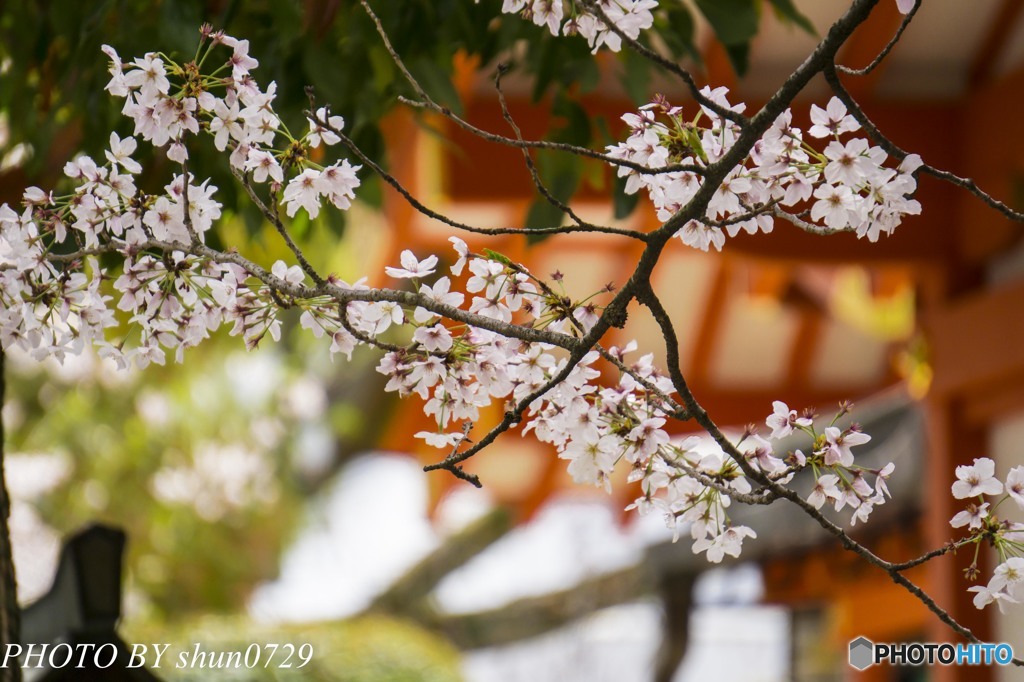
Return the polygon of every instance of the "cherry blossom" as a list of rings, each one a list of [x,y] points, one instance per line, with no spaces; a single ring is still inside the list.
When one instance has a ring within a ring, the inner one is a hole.
[[[959,528],[966,525],[970,529],[978,529],[982,527],[984,519],[988,517],[988,513],[989,503],[984,503],[979,505],[972,503],[968,504],[966,509],[956,514],[950,521],[950,525],[955,528]]]
[[[952,493],[955,498],[962,499],[985,494],[998,495],[1003,491],[1003,484],[994,476],[995,470],[995,462],[988,458],[976,458],[973,466],[963,465],[956,467],[956,476],[958,480],[952,484]]]
[[[403,250],[400,256],[402,268],[386,267],[385,272],[390,276],[396,278],[419,278],[427,276],[433,273],[438,261],[437,256],[433,255],[429,256],[421,261],[417,259],[414,253],[409,250]]]
[[[1004,607],[1006,603],[1020,603],[1024,595],[1024,558],[1018,557],[1011,557],[996,567],[992,577],[986,586],[976,586],[967,589],[977,593],[974,599],[975,606],[980,609],[993,602],[998,604],[1001,612],[1005,612]]]
[[[1024,509],[1024,466],[1018,466],[1011,469],[1007,476],[1005,484],[1005,491],[1021,509]]]
[[[310,218],[315,218],[319,214],[320,206],[320,191],[316,181],[320,178],[321,172],[311,168],[307,168],[289,182],[284,191],[283,200],[286,205],[286,212],[289,217],[293,217],[299,208],[305,208]]]
[[[775,205],[798,206],[809,203],[811,221],[827,231],[852,231],[873,241],[897,228],[903,216],[920,213],[919,203],[908,197],[917,189],[913,173],[920,165],[920,159],[906,159],[895,169],[886,167],[887,153],[859,136],[842,142],[839,137],[859,130],[859,125],[839,99],[833,97],[825,110],[812,104],[810,137],[833,137],[821,152],[804,140],[803,132],[792,125],[792,112],[784,111],[754,147],[749,157],[731,171],[716,190],[703,215],[687,221],[676,234],[685,244],[702,250],[721,249],[727,237],[741,233],[769,232],[774,228]],[[703,183],[700,169],[720,159],[738,139],[739,126],[703,105],[692,118],[685,118],[683,110],[659,97],[638,111],[622,116],[632,132],[624,142],[607,147],[609,157],[658,169],[674,163],[695,169],[645,174],[621,164],[616,174],[626,178],[625,191],[630,194],[645,188],[661,221],[666,222],[687,206]],[[741,113],[745,106],[729,102],[726,88],[702,88],[701,94],[722,108]]]
[[[552,35],[580,35],[586,39],[595,54],[603,45],[616,52],[621,50],[621,37],[609,29],[604,20],[580,3],[574,2],[566,3],[562,0],[503,0],[502,12],[508,14],[520,13],[539,27],[546,27]],[[621,31],[632,39],[637,39],[641,31],[650,28],[654,21],[652,12],[658,5],[657,0],[598,0],[597,4],[607,18]]]
[[[434,427],[415,436],[447,457],[459,457],[477,447],[469,437],[487,412],[502,414],[519,433],[549,445],[575,481],[608,492],[619,475],[637,488],[632,510],[660,515],[676,537],[686,534],[711,563],[737,556],[756,532],[729,517],[734,501],[749,495],[775,495],[780,486],[810,484],[806,505],[817,510],[829,502],[859,524],[887,499],[891,462],[876,470],[860,465],[852,448],[871,439],[855,427],[819,426],[778,400],[766,422],[771,434],[676,439],[669,427],[681,414],[674,383],[633,340],[604,351],[588,335],[600,324],[614,285],[575,299],[563,293],[560,272],[545,279],[491,250],[476,254],[458,236],[449,239],[456,260],[447,274],[438,274],[439,255],[402,251],[399,266],[383,270],[405,287],[370,289],[363,279],[350,284],[332,276],[320,278],[292,243],[293,258],[264,267],[233,251],[215,251],[206,238],[222,214],[216,187],[183,168],[191,150],[204,143],[225,154],[240,183],[281,231],[280,207],[288,217],[350,207],[360,185],[360,167],[334,155],[345,121],[325,107],[315,109],[306,134],[296,137],[274,111],[277,84],[260,87],[247,40],[206,32],[195,63],[182,65],[157,52],[126,62],[105,45],[111,64],[107,92],[124,100],[123,113],[135,123],[133,137],[112,136],[103,161],[81,155],[64,168],[73,188],[64,196],[33,187],[25,191],[23,212],[0,206],[0,344],[59,359],[91,346],[123,367],[182,360],[185,353],[225,326],[251,349],[282,338],[284,310],[297,310],[300,328],[330,342],[330,354],[349,356],[360,346],[376,348],[386,390],[419,402]],[[872,240],[895,229],[904,215],[920,210],[911,198],[921,160],[910,156],[894,169],[882,150],[851,134],[858,130],[845,108],[834,100],[824,109],[811,108],[813,126],[806,136],[784,111],[743,161],[728,171],[703,212],[682,224],[676,236],[686,244],[706,250],[740,233],[770,232],[778,205],[806,212],[829,229],[849,229]],[[672,220],[701,189],[706,169],[730,151],[740,134],[734,122],[703,106],[689,113],[660,99],[623,116],[630,137],[608,149],[610,156],[659,170],[679,163],[692,169],[646,174],[618,165],[629,192],[646,191],[662,221]],[[553,0],[505,0],[502,12],[523,12],[553,33],[580,33],[593,48],[620,49],[621,38],[583,4]],[[163,189],[147,195],[135,185],[137,138],[159,148],[178,164]],[[599,0],[604,16],[630,38],[651,26],[654,0]],[[975,502],[962,525],[975,534],[996,523],[988,502]],[[742,113],[725,88],[705,88],[701,94],[720,108]],[[780,438],[805,437],[803,448],[788,453]],[[993,600],[1017,599],[1002,583],[993,588]],[[1010,472],[1008,494],[1018,493],[1020,472]],[[107,272],[93,253],[108,255],[116,270]],[[823,151],[804,141],[821,133]],[[53,257],[78,247],[81,257]],[[1012,531],[997,536],[1005,547]]]
[[[308,144],[313,148],[318,147],[321,141],[328,146],[336,144],[341,141],[339,136],[329,128],[323,126],[319,121],[326,121],[333,130],[341,130],[344,126],[344,119],[340,116],[330,116],[327,107],[321,107],[316,112],[316,120],[308,119],[310,130],[306,137]]]
[[[771,438],[777,439],[786,437],[793,433],[794,427],[799,428],[805,428],[810,427],[812,423],[811,419],[804,417],[798,417],[796,410],[790,410],[788,406],[782,401],[773,401],[773,414],[766,419],[766,425],[772,429]]]

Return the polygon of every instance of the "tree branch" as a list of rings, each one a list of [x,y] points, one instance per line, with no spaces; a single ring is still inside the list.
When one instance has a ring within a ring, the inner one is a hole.
[[[903,19],[895,34],[877,56],[866,66],[860,69],[855,69],[840,65],[837,65],[837,69],[844,74],[856,76],[863,76],[868,74],[877,68],[896,45],[911,22],[921,5],[921,0],[916,0],[914,5],[910,11]]]
[[[835,70],[834,65],[829,65],[823,72],[827,81],[835,94],[846,106],[850,113],[867,132],[870,137],[888,154],[900,160],[906,158],[909,154],[885,136],[867,115],[842,83]],[[1024,223],[1024,212],[1016,211],[978,187],[973,179],[963,178],[925,163],[920,167],[919,172],[923,172],[967,190],[985,203],[1011,220]]]

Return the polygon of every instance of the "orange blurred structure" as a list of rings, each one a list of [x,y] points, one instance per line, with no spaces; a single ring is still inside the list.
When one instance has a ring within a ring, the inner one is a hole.
[[[872,245],[849,234],[817,238],[780,221],[772,234],[729,239],[722,254],[696,252],[678,244],[668,249],[652,281],[677,323],[684,372],[697,398],[720,425],[762,424],[776,398],[797,409],[814,405],[823,413],[841,399],[857,400],[902,383],[922,401],[928,418],[924,517],[887,530],[871,544],[885,559],[905,560],[941,545],[955,535],[947,523],[956,510],[949,489],[956,465],[993,455],[1001,475],[1012,465],[1014,436],[1024,423],[1024,259],[1020,228],[964,190],[922,175],[917,195],[924,215],[908,218],[893,236]],[[1020,196],[1024,130],[1011,113],[1024,109],[1024,55],[1014,38],[1021,32],[1021,2],[947,3],[931,15],[925,7],[906,38],[906,58],[897,49],[886,64],[864,79],[845,79],[868,114],[897,145],[919,154],[930,164],[976,180],[986,191],[1011,203]],[[443,147],[405,111],[390,119],[391,168],[406,187],[432,209],[468,223],[492,226],[521,224],[535,193],[519,150],[486,142],[442,120],[430,119],[453,143]],[[952,632],[883,573],[832,546],[800,555],[774,558],[765,564],[767,599],[797,606],[828,604],[830,637],[841,647],[860,634],[879,641],[956,641]],[[559,269],[572,296],[589,294],[608,282],[621,285],[632,271],[640,249],[616,236],[584,234],[551,238],[531,247],[519,236],[467,240],[475,251],[487,247],[521,261],[540,275]],[[549,497],[574,489],[561,463],[546,446],[510,433],[466,467],[481,475],[495,496],[527,518]],[[957,619],[988,641],[1011,637],[1011,621],[972,607],[961,572],[970,557],[949,555],[907,574]],[[391,190],[385,206],[394,235],[385,262],[397,263],[400,250],[445,253],[450,229],[421,215]],[[472,65],[459,60],[466,119],[486,131],[509,131],[491,87],[473,76]],[[842,61],[859,67],[871,60],[900,22],[893,3],[883,3],[842,52]],[[420,454],[427,463],[438,455],[410,437],[429,425],[414,400],[399,406],[402,429],[393,429],[382,446]],[[664,363],[663,341],[645,309],[633,305],[625,330],[614,330],[602,341],[610,346],[635,338]],[[737,82],[714,43],[706,49],[708,81],[734,83],[752,111],[770,86],[751,79]],[[549,103],[533,103],[513,90],[508,93],[510,111],[526,137],[538,136],[551,123]],[[756,47],[765,60],[752,59],[756,76],[780,53],[778,71],[801,53],[769,27]],[[588,109],[612,122],[636,107],[610,86],[587,99]],[[572,204],[583,215],[609,225],[611,210],[600,184],[591,182]],[[995,680],[989,669],[935,668],[930,680]],[[658,224],[648,204],[644,200],[625,226],[648,230]],[[964,43],[925,49],[928,34],[960,30]],[[436,501],[457,481],[447,476],[432,476]],[[953,84],[933,84],[928,69],[958,74]],[[891,680],[889,671],[876,667],[856,679]],[[635,491],[620,485],[614,503],[624,505]],[[839,10],[798,3],[813,16]],[[501,418],[497,412],[482,418],[477,434]],[[794,110],[797,119],[806,116],[808,101]]]

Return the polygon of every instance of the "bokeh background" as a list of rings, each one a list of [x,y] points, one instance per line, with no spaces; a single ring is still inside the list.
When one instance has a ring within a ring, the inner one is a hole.
[[[108,523],[128,533],[120,631],[125,640],[237,650],[252,641],[311,642],[316,652],[310,666],[280,679],[513,681],[518,680],[847,680],[846,643],[860,634],[877,641],[948,640],[949,635],[921,605],[782,508],[752,512],[746,521],[759,532],[741,564],[711,568],[653,519],[622,512],[636,492],[623,484],[613,496],[574,487],[552,451],[512,432],[472,464],[485,486],[479,491],[421,467],[437,455],[411,437],[426,425],[418,404],[386,396],[373,353],[361,348],[350,362],[331,361],[325,347],[291,322],[281,342],[247,353],[238,339],[218,335],[177,364],[119,373],[89,354],[56,363],[8,353],[3,411],[5,463],[20,600],[27,605],[48,592],[63,539],[91,523]],[[874,246],[844,234],[822,240],[782,224],[770,235],[732,239],[719,255],[671,247],[653,281],[676,321],[685,372],[701,404],[724,426],[763,422],[776,398],[829,415],[839,400],[855,400],[855,417],[874,438],[863,457],[898,463],[891,485],[897,498],[857,536],[889,559],[908,559],[948,540],[953,466],[992,455],[1002,472],[1019,462],[1024,424],[1024,280],[1020,229],[967,193],[923,176],[918,194],[925,212]],[[203,21],[251,41],[258,81],[278,83],[277,111],[301,128],[308,84],[341,115],[356,142],[434,209],[475,224],[541,226],[561,219],[536,197],[518,150],[486,144],[442,120],[396,105],[395,96],[410,94],[362,9],[353,1],[182,2],[0,3],[0,199],[15,203],[26,185],[59,186],[62,164],[78,152],[101,153],[110,130],[131,131],[106,93],[105,42],[126,58],[156,50],[181,58],[193,53]],[[500,16],[498,0],[371,2],[411,71],[433,96],[484,129],[506,132],[491,82],[498,61],[513,64],[506,82],[511,111],[526,135],[601,147],[623,131],[618,117],[659,93],[690,107],[683,87],[632,54],[591,56],[583,40],[556,39],[516,16]],[[847,84],[892,140],[1020,207],[1024,136],[1012,113],[1024,107],[1024,18],[1015,0],[929,0],[883,67]],[[663,0],[650,41],[753,110],[783,82],[846,3],[778,0]],[[364,172],[357,205],[347,214],[293,222],[293,231],[319,270],[379,284],[402,249],[443,253],[449,233]],[[574,297],[626,280],[638,252],[604,236],[508,237],[470,243],[504,253],[541,274],[561,270]],[[648,229],[657,224],[647,201],[625,196],[606,168],[580,158],[537,154],[541,174],[559,197],[598,222]],[[237,190],[213,147],[192,151],[196,175],[213,178],[226,214],[213,239],[268,265],[290,253]],[[1020,645],[1018,617],[973,610],[961,572],[970,559],[954,555],[909,574],[982,637]],[[851,67],[868,63],[900,24],[894,1],[883,0],[839,55]],[[631,307],[628,326],[609,342],[636,339],[663,363],[663,343],[646,311]],[[875,669],[857,679],[961,679],[962,671]],[[824,82],[812,84],[794,111],[798,120],[829,97]],[[165,679],[243,679],[230,672],[159,670]],[[163,186],[170,168],[157,152],[142,185]],[[972,671],[966,679],[1018,679],[1012,672]]]

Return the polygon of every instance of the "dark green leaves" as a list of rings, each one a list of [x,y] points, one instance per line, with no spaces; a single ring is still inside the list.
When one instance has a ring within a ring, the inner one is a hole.
[[[695,0],[697,6],[713,28],[719,40],[723,45],[737,74],[741,75],[746,72],[749,50],[749,42],[757,32],[760,16],[760,4],[758,0]]]
[[[769,0],[775,12],[777,17],[784,21],[791,23],[799,27],[811,35],[816,35],[817,32],[810,20],[797,9],[792,0]]]

